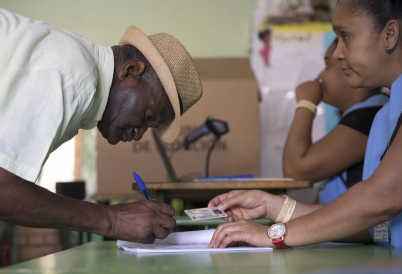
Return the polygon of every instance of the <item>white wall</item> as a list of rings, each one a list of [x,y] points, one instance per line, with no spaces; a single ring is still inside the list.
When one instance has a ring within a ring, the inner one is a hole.
[[[129,25],[136,25],[147,34],[151,34],[159,32],[166,32],[172,34],[180,40],[194,57],[244,57],[249,56],[251,31],[251,17],[257,0],[118,0],[0,0],[0,7],[4,8],[31,18],[45,21],[52,25],[68,29],[99,44],[110,46],[118,43],[120,37]]]

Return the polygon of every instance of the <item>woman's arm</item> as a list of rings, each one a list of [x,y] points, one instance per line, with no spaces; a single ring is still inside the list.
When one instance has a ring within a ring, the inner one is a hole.
[[[288,223],[288,234],[284,242],[291,246],[297,246],[337,240],[348,237],[362,230],[366,230],[392,218],[402,211],[402,173],[401,165],[402,159],[402,129],[399,129],[397,136],[377,169],[372,176],[368,179],[355,185],[331,203],[312,213],[302,217],[293,220]]]
[[[251,220],[259,218],[266,218],[272,220],[276,220],[285,202],[285,197],[272,194],[259,190],[237,190],[219,195],[214,198],[209,202],[208,206],[213,207],[218,206],[218,209],[223,210],[228,214],[228,221],[232,222],[240,220]],[[291,219],[294,219],[309,214],[319,209],[324,205],[314,205],[297,202],[293,213]]]
[[[227,213],[229,222],[218,226],[210,242],[209,247],[215,248],[219,247],[223,248],[232,245],[272,246],[272,243],[268,240],[267,235],[268,227],[260,224],[249,221],[255,218],[264,217],[275,220],[279,214],[283,205],[285,198],[256,190],[250,191],[233,191],[216,197],[210,201],[209,206],[216,206]],[[310,216],[325,206],[321,205],[313,205],[297,203],[289,225],[298,221],[307,219],[303,216]],[[331,241],[347,242],[368,243],[372,242],[368,231],[357,231],[344,237],[337,237],[335,232]],[[315,235],[311,232],[303,236],[299,232],[299,237],[305,238],[309,242]],[[306,231],[305,227],[294,226],[297,230]],[[286,236],[286,241],[288,245],[292,245],[292,241],[288,242]],[[307,225],[309,219],[303,224]]]
[[[284,176],[296,179],[303,180],[317,181],[334,175],[360,162],[364,159],[365,150],[368,138],[366,135],[356,130],[344,125],[338,125],[333,130],[320,140],[313,144],[312,141],[312,126],[314,118],[314,114],[307,108],[298,108],[297,110],[286,141],[283,156],[283,164]],[[317,105],[321,99],[320,94],[319,83],[316,81],[305,83],[299,86],[296,90],[298,101],[304,99],[312,102]]]
[[[320,140],[313,144],[311,141],[311,126],[313,118],[311,113],[306,109],[298,108],[294,121],[286,142],[283,157],[283,164],[284,176],[291,178],[302,180],[318,181],[337,174],[350,167],[360,162],[364,159],[366,145],[368,137],[362,133],[349,127],[342,125],[336,126],[333,130]]]

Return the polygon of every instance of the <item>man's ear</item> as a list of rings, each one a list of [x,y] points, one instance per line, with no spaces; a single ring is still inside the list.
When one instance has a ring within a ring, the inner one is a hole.
[[[141,76],[145,71],[145,65],[143,61],[136,59],[128,62],[122,65],[119,72],[118,76],[119,80],[123,81],[130,78],[137,78]]]
[[[397,44],[401,34],[400,31],[401,31],[400,27],[401,27],[399,22],[398,21],[393,19],[388,22],[384,29],[385,39],[384,44],[385,42],[385,47],[387,52],[392,52],[395,48]]]

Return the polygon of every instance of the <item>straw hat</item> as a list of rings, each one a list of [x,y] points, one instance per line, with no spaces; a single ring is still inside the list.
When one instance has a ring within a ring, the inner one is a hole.
[[[167,94],[175,112],[175,118],[172,122],[163,124],[156,130],[163,141],[170,143],[176,139],[180,131],[180,125],[181,115],[200,99],[202,95],[202,85],[191,56],[181,43],[177,39],[170,35],[165,33],[158,33],[147,37],[138,27],[130,26],[126,31],[120,40],[119,45],[129,44],[135,47],[142,53],[152,66],[159,78]]]

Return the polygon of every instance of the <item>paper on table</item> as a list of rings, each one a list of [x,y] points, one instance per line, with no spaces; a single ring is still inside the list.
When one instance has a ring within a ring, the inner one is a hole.
[[[190,252],[222,252],[245,251],[271,251],[273,248],[253,247],[240,247],[218,248],[208,248],[209,243],[215,230],[198,230],[200,231],[179,232],[173,233],[163,240],[156,240],[154,244],[142,244],[124,241],[117,241],[117,246],[127,251],[138,253],[167,253]]]

